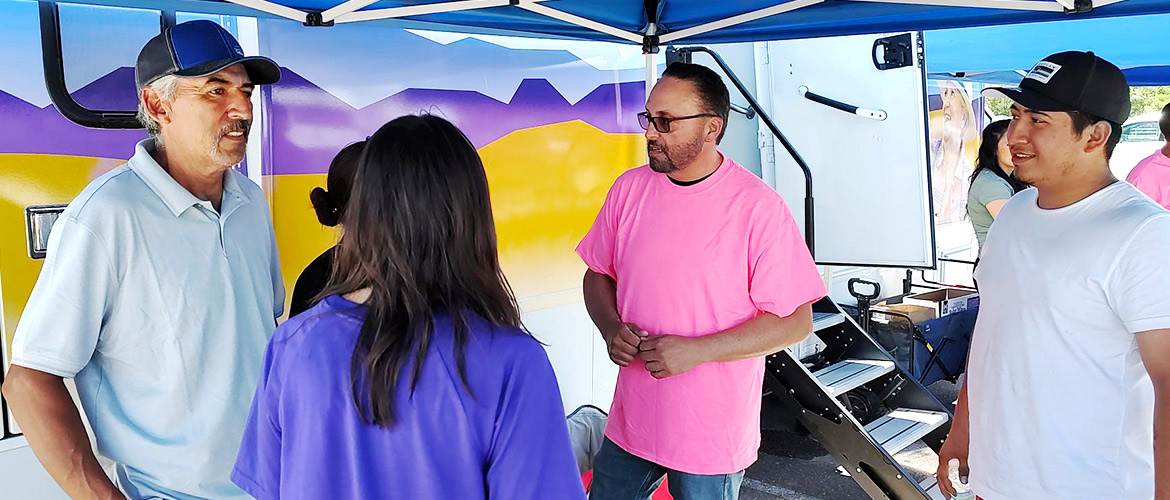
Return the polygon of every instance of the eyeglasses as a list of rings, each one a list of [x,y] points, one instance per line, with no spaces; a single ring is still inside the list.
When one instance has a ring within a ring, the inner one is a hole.
[[[652,122],[655,129],[660,133],[669,133],[671,129],[671,124],[676,121],[692,119],[702,117],[717,117],[718,115],[708,113],[679,117],[673,117],[651,116],[648,112],[644,111],[637,114],[639,124],[644,130],[648,129]]]

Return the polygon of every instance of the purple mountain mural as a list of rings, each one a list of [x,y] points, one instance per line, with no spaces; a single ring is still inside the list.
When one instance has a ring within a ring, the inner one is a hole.
[[[4,92],[0,91],[0,142],[0,153],[52,154],[109,158],[129,158],[133,153],[135,143],[147,137],[145,130],[108,130],[90,129],[74,124],[63,117],[54,106],[40,108]]]
[[[99,110],[132,110],[136,108],[137,104],[136,86],[133,67],[122,67],[72,93],[75,100],[80,104],[90,109]]]
[[[609,133],[642,133],[634,115],[644,108],[644,83],[640,81],[602,85],[575,104],[571,104],[544,79],[525,79],[507,104],[474,91],[409,89],[358,110],[286,68],[280,83],[268,89],[269,128],[272,134],[271,172],[279,174],[324,173],[334,154],[347,144],[366,137],[387,121],[401,115],[428,112],[445,117],[460,127],[476,147],[482,147],[516,130],[576,120],[581,120]],[[0,90],[0,153],[23,153],[125,158],[133,154],[134,143],[146,137],[144,130],[109,130],[89,129],[69,122],[52,106],[40,108]],[[120,68],[72,93],[78,102],[92,109],[113,110],[132,110],[136,105],[132,68]]]
[[[576,120],[581,120],[609,133],[641,133],[635,114],[644,109],[644,83],[640,81],[602,85],[574,105],[569,104],[553,86],[543,79],[525,79],[507,104],[474,91],[409,89],[360,109],[354,108],[292,71],[285,68],[281,82],[271,88],[273,145],[271,160],[276,174],[324,173],[334,154],[347,144],[368,136],[389,120],[402,115],[426,112],[445,117],[461,128],[478,149],[516,130]]]

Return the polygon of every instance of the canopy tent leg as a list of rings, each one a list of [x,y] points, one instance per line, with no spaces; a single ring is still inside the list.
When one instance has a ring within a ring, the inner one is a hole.
[[[247,7],[274,15],[303,23],[307,20],[308,13],[294,8],[289,7],[266,0],[227,0],[228,2]]]
[[[348,1],[326,10],[321,13],[323,22],[328,22],[333,21],[343,15],[352,13],[377,2],[379,0],[348,0]]]
[[[794,0],[782,4],[734,16],[670,33],[665,34],[660,37],[660,43],[664,44],[693,36],[756,20],[792,11],[823,2],[825,0]]]
[[[1054,0],[1050,1],[1038,0],[857,0],[878,3],[890,3],[952,7],[965,7],[1048,12],[1062,12],[1070,14],[1088,12],[1093,9],[1121,2],[1126,0]]]
[[[646,98],[648,99],[650,93],[656,83],[658,78],[656,60],[656,54],[652,53],[645,53],[645,70]]]
[[[628,41],[641,43],[645,40],[642,34],[627,31],[602,23],[542,5],[536,0],[517,0],[516,6],[531,12],[606,34]]]
[[[472,10],[486,8],[506,6],[511,3],[507,0],[460,0],[421,5],[385,8],[363,11],[357,11],[340,14],[334,19],[336,23],[346,23],[397,18],[421,15]],[[329,11],[323,12],[324,17]],[[360,0],[364,3],[368,0]]]

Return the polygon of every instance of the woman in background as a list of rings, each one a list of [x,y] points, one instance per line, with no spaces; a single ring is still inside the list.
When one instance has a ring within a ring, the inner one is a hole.
[[[349,199],[356,170],[366,141],[361,141],[346,146],[333,159],[329,167],[326,183],[328,191],[316,186],[310,193],[310,200],[320,223],[327,227],[336,227],[340,222]],[[290,319],[311,307],[325,287],[331,271],[337,246],[333,246],[312,261],[303,271],[296,282],[293,290],[289,312]]]
[[[366,144],[342,221],[344,229],[326,297],[305,313],[282,324],[271,338],[232,480],[256,499],[585,499],[570,443],[559,390],[544,347],[522,328],[518,307],[499,266],[495,231],[485,171],[474,147],[454,125],[436,116],[405,116],[385,124]]]
[[[988,232],[994,220],[1009,198],[1028,186],[1011,175],[1014,169],[1006,139],[1006,131],[1011,120],[1000,120],[990,124],[984,128],[974,171],[971,178],[967,202],[967,213],[975,232],[980,250],[983,246]]]

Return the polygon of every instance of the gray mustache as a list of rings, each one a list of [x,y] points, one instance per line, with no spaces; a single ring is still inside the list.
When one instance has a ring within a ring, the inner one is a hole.
[[[219,136],[222,137],[231,132],[242,132],[246,136],[250,134],[251,121],[247,120],[238,120],[224,127],[220,131]]]

